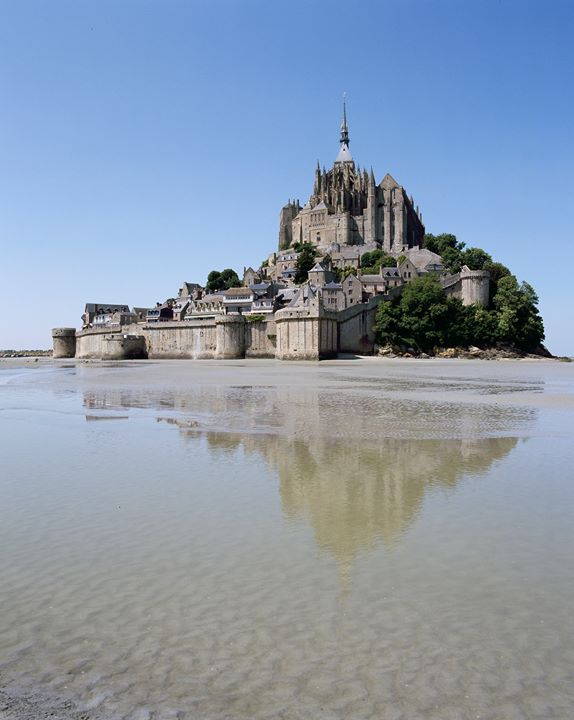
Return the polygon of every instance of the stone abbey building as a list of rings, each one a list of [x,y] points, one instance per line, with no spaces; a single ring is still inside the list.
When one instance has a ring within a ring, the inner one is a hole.
[[[280,211],[279,250],[285,250],[295,243],[311,243],[326,253],[336,251],[345,246],[362,246],[362,252],[379,248],[390,254],[398,255],[407,249],[422,247],[425,230],[420,213],[405,191],[390,174],[386,174],[380,183],[376,184],[372,167],[369,173],[356,166],[349,149],[349,134],[344,103],[340,137],[340,148],[332,169],[327,171],[318,164],[315,173],[313,192],[305,206],[301,207],[299,201],[289,201]]]
[[[489,304],[489,273],[463,267],[458,274],[445,275],[441,257],[423,247],[425,229],[419,212],[405,191],[388,173],[378,185],[372,170],[368,173],[356,166],[350,152],[346,110],[344,104],[339,151],[331,170],[316,168],[312,195],[303,208],[298,201],[290,202],[281,209],[279,247],[258,269],[244,268],[243,286],[209,291],[195,283],[183,283],[177,296],[151,308],[132,308],[122,305],[86,303],[82,329],[62,328],[53,329],[54,357],[118,359],[138,357],[158,358],[225,359],[248,357],[273,357],[279,359],[316,359],[335,357],[338,353],[369,354],[375,350],[375,318],[379,304],[397,298],[406,284],[426,273],[436,273],[446,294],[460,298],[464,304]],[[305,283],[296,282],[300,243],[308,243],[316,248],[315,265],[309,269]],[[378,249],[395,258],[389,267],[370,268],[361,266],[363,254]]]

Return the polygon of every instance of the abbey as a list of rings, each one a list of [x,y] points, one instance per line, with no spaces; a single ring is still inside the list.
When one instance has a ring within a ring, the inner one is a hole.
[[[273,357],[279,359],[322,359],[342,353],[371,354],[375,349],[375,320],[379,304],[397,298],[408,283],[428,273],[436,274],[446,294],[459,298],[465,304],[489,304],[489,272],[462,267],[458,273],[446,274],[441,257],[424,246],[425,229],[418,209],[403,187],[388,173],[378,185],[373,174],[356,166],[350,151],[346,109],[344,103],[339,150],[331,170],[316,168],[312,194],[303,208],[297,200],[289,202],[281,209],[278,252],[272,252],[258,268],[244,267],[242,287],[234,287],[240,279],[218,286],[211,279],[206,288],[186,281],[175,296],[153,307],[129,309],[126,305],[86,303],[82,329],[53,328],[54,357],[119,359],[138,357],[161,358],[210,358]]]
[[[313,192],[305,206],[301,208],[299,201],[290,201],[281,209],[279,236],[279,250],[284,250],[296,243],[310,243],[326,253],[339,251],[342,246],[361,246],[360,250],[364,252],[379,248],[390,254],[397,255],[409,249],[422,247],[425,230],[420,213],[405,191],[390,174],[386,174],[380,183],[376,184],[372,167],[369,173],[355,164],[349,148],[349,133],[344,103],[340,137],[340,149],[331,170],[321,169],[318,162],[315,172]]]

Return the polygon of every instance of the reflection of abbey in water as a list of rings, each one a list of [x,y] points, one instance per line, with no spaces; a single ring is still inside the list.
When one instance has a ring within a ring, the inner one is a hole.
[[[280,436],[239,436],[220,433],[208,433],[207,440],[211,448],[228,448],[242,445],[247,453],[258,453],[279,475],[282,510],[289,519],[305,519],[313,528],[317,544],[334,556],[343,571],[348,569],[357,555],[381,542],[388,546],[398,541],[408,529],[423,505],[426,492],[436,488],[454,489],[458,481],[467,476],[484,472],[497,460],[506,456],[516,445],[518,439],[509,437],[474,440],[417,440],[383,439],[377,448],[350,443],[332,442],[314,438],[307,442],[290,440]],[[197,431],[186,430],[190,436],[197,436]]]
[[[382,542],[387,546],[401,539],[422,507],[426,492],[436,488],[453,489],[464,476],[482,473],[514,448],[516,437],[475,438],[485,434],[485,428],[500,432],[514,431],[531,419],[531,411],[523,408],[503,408],[495,405],[451,406],[393,400],[386,396],[363,397],[352,391],[343,397],[341,389],[282,387],[192,387],[180,392],[120,391],[87,391],[84,405],[91,410],[121,410],[127,407],[155,407],[161,418],[179,427],[185,439],[205,439],[212,451],[230,451],[241,447],[247,454],[261,457],[278,476],[282,510],[286,518],[310,522],[318,545],[334,556],[345,574],[357,554]],[[399,426],[402,437],[388,437]],[[339,412],[344,401],[345,413]]]

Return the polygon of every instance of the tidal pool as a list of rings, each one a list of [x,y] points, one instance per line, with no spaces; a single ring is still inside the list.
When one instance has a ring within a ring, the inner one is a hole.
[[[117,720],[419,719],[566,720],[574,716],[574,365],[546,362],[402,361],[364,359],[321,363],[231,362],[42,363],[21,367],[0,364],[1,503],[0,556],[0,718],[33,717],[38,708],[53,708],[54,717]]]

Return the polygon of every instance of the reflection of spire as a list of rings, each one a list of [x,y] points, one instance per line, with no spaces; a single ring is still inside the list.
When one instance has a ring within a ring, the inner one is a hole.
[[[437,487],[453,488],[465,474],[477,474],[488,468],[495,459],[505,456],[516,445],[517,439],[505,437],[476,440],[417,440],[385,439],[376,448],[353,443],[343,444],[313,439],[308,442],[285,442],[281,452],[276,442],[270,455],[260,446],[261,451],[279,472],[282,508],[287,517],[307,520],[313,527],[317,544],[335,557],[343,577],[348,576],[354,560],[360,552],[373,549],[380,541],[388,548],[399,543],[423,505],[426,492]]]
[[[343,590],[350,586],[352,565],[359,554],[373,550],[381,542],[388,550],[398,544],[409,529],[423,506],[426,493],[437,488],[453,489],[466,474],[479,475],[489,468],[493,462],[509,453],[518,442],[513,436],[470,440],[462,439],[383,439],[375,446],[355,441],[341,442],[311,435],[307,440],[272,434],[266,435],[235,432],[203,432],[181,420],[176,422],[190,439],[206,436],[210,448],[217,452],[228,452],[242,446],[247,454],[257,453],[278,473],[282,511],[287,518],[295,522],[304,521],[312,526],[317,546],[333,556],[338,566]]]

